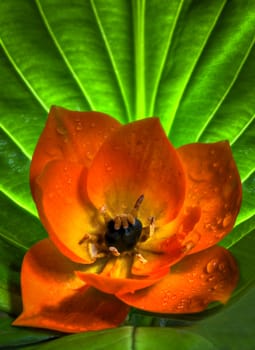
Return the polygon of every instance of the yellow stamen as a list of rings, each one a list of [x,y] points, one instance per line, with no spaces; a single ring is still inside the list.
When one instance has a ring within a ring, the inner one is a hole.
[[[116,255],[116,257],[120,255],[120,254],[116,247],[111,246],[110,248],[109,246],[109,250],[115,257]]]
[[[136,256],[141,263],[143,264],[147,263],[147,260],[141,255],[143,254],[137,253]]]

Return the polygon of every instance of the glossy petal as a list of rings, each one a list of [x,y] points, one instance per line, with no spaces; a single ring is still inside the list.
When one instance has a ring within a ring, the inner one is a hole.
[[[100,147],[107,137],[119,127],[120,123],[111,117],[102,113],[96,112],[84,112],[72,111],[59,107],[55,106],[51,108],[46,125],[42,133],[35,150],[32,161],[30,175],[32,192],[34,193],[34,182],[37,176],[40,174],[47,163],[55,159],[63,159],[69,161],[83,164],[88,167]]]
[[[199,207],[201,210],[201,216],[199,221],[194,228],[190,235],[196,235],[200,237],[198,244],[195,246],[191,253],[197,252],[215,244],[223,238],[233,227],[240,208],[242,194],[241,183],[237,168],[228,142],[220,142],[212,144],[203,144],[199,143],[187,145],[179,148],[178,152],[182,160],[187,176],[187,189],[184,207]],[[187,235],[186,240],[190,239]]]
[[[138,244],[136,248],[139,253],[142,257],[136,255],[132,267],[132,273],[135,275],[145,276],[154,274],[166,269],[168,274],[170,266],[175,264],[184,257],[186,253],[185,246],[178,239],[177,235],[171,233],[175,225],[169,224],[160,230],[160,235],[156,233],[150,238],[146,241]],[[146,262],[143,261],[144,258]]]
[[[17,326],[27,326],[52,329],[58,330],[64,332],[77,332],[115,327],[121,323],[125,318],[129,308],[119,300],[112,296],[100,292],[90,287],[84,287],[84,283],[74,274],[75,270],[84,268],[78,264],[73,263],[59,253],[50,240],[46,239],[38,243],[29,250],[24,259],[21,278],[23,303],[23,313],[12,323]],[[101,263],[85,266],[95,272],[102,268]]]
[[[40,218],[50,237],[61,252],[75,262],[87,263],[91,263],[95,260],[91,251],[91,246],[88,240],[82,240],[88,234],[92,236],[102,232],[103,219],[89,202],[84,193],[82,199],[80,193],[80,186],[81,179],[85,181],[87,170],[80,164],[66,162],[61,160],[48,163],[41,175],[37,179],[35,189],[35,198]]]
[[[137,290],[147,287],[159,281],[162,277],[168,273],[168,268],[157,270],[153,275],[146,277],[141,278],[132,276],[130,268],[132,263],[132,257],[126,255],[117,258],[113,258],[109,261],[107,263],[104,269],[100,274],[77,271],[77,276],[83,281],[89,285],[94,287],[106,293],[115,294],[131,292],[132,293]]]
[[[157,283],[148,288],[136,292],[132,294],[118,295],[121,300],[134,307],[153,312],[162,313],[192,313],[204,310],[210,302],[215,301],[227,302],[238,281],[238,269],[236,263],[230,253],[222,247],[215,246],[203,251],[186,257],[171,269],[170,273]]]
[[[190,234],[194,227],[200,219],[201,212],[200,208],[196,207],[188,207],[181,210],[177,218],[168,224],[161,227],[155,226],[155,230],[153,234],[145,241],[139,242],[137,246],[139,250],[143,251],[147,251],[155,253],[167,253],[171,262],[171,265],[177,261],[178,257],[182,257],[185,249],[186,251],[186,243],[189,243],[185,236],[189,236],[189,242],[191,242],[191,236]],[[198,241],[194,234],[193,239],[194,244]]]
[[[168,140],[161,126],[158,118],[148,118],[143,120],[137,121],[121,127],[104,143],[95,157],[89,170],[87,187],[89,197],[96,207],[99,208],[105,205],[112,216],[131,210],[140,195],[144,194],[144,200],[139,211],[139,217],[147,226],[148,222],[148,217],[155,216],[159,225],[175,218],[182,206],[185,190],[184,173],[177,153]]]

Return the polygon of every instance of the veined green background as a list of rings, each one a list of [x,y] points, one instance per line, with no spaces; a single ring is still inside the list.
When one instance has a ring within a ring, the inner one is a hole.
[[[166,349],[254,349],[255,343],[255,129],[255,0],[58,0],[0,0],[0,9],[0,233],[0,350],[23,345],[25,349],[113,349],[129,350]],[[38,219],[30,194],[28,180],[29,165],[34,147],[44,125],[50,105],[57,105],[76,110],[96,110],[110,114],[124,123],[148,116],[158,116],[171,140],[175,146],[197,141],[212,142],[224,139],[229,140],[239,169],[243,185],[243,204],[233,232],[221,243],[232,251],[239,263],[241,274],[240,282],[228,305],[224,307],[216,306],[198,315],[162,318],[133,311],[126,326],[112,330],[67,336],[54,339],[59,333],[10,327],[10,322],[21,309],[19,277],[21,261],[26,250],[34,243],[46,235]]]

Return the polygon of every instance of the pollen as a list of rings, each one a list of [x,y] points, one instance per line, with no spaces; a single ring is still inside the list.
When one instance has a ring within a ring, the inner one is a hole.
[[[104,238],[105,239],[105,243],[111,253],[115,256],[119,256],[123,252],[128,252],[134,249],[141,235],[143,229],[141,221],[137,217],[139,208],[145,196],[141,195],[137,200],[133,208],[130,213],[126,214],[117,215],[114,219],[109,219],[109,215],[108,217],[105,209],[103,213],[105,218],[106,226],[106,230]]]
[[[78,243],[79,245],[88,242],[90,249],[90,253],[93,258],[99,258],[111,255],[117,257],[123,254],[135,255],[141,263],[145,264],[147,261],[138,250],[137,243],[146,240],[154,234],[155,226],[155,218],[153,217],[149,218],[149,227],[143,227],[142,222],[137,218],[139,209],[144,199],[144,195],[140,195],[130,212],[117,215],[113,218],[108,214],[106,206],[102,206],[99,212],[103,215],[105,223],[105,232],[100,234],[93,235],[85,234]]]

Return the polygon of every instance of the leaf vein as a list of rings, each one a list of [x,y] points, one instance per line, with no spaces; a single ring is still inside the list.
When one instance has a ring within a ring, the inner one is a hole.
[[[57,39],[48,21],[41,5],[40,0],[35,0],[35,2],[44,24],[49,34],[65,64],[72,76],[74,80],[83,94],[85,99],[89,105],[92,111],[96,109],[89,95],[72,66],[67,57],[65,53]]]
[[[254,120],[255,118],[255,114],[253,114],[253,115],[249,120],[243,127],[235,137],[230,143],[231,146],[233,146],[235,142],[240,138],[245,131],[250,125]]]
[[[8,241],[6,242],[8,243],[13,246],[13,245],[19,248],[21,248],[27,251],[30,248],[15,240],[9,236],[7,236],[0,231],[0,236],[4,241]]]
[[[35,217],[37,217],[36,212],[31,209],[30,207],[23,204],[12,195],[14,194],[11,194],[2,187],[4,186],[0,186],[0,191],[13,202],[18,206],[29,213],[30,214]]]
[[[24,154],[26,158],[28,158],[29,161],[31,161],[31,156],[17,140],[17,139],[13,137],[13,136],[5,127],[1,122],[0,127],[3,131],[11,140],[17,147],[22,153],[23,154]]]
[[[136,112],[135,119],[139,119],[144,118],[145,112],[145,69],[144,42],[145,14],[144,16],[145,10],[145,4],[146,0],[142,0],[138,1],[136,0],[132,0],[132,10],[133,26],[134,40],[135,76],[135,100],[136,106],[135,108]]]
[[[244,65],[247,60],[250,53],[254,45],[255,41],[255,37],[254,37],[246,52],[245,53],[245,54],[233,77],[233,78],[222,97],[217,104],[212,112],[209,116],[207,120],[204,124],[198,135],[197,134],[196,142],[200,142],[199,141],[202,135],[219,109],[222,104],[226,98],[237,79]]]
[[[4,52],[9,61],[21,80],[25,84],[28,89],[38,102],[43,109],[48,112],[48,107],[43,101],[37,93],[33,87],[26,78],[21,70],[18,66],[8,50],[2,39],[0,39],[0,42]]]
[[[155,82],[151,100],[151,104],[149,110],[149,115],[154,115],[154,110],[155,102],[159,87],[165,64],[167,59],[168,53],[171,47],[172,41],[177,24],[183,5],[185,0],[181,0],[177,9],[175,19],[171,28],[170,29],[168,38],[162,58],[161,62],[159,66],[157,78]]]
[[[213,22],[206,35],[199,51],[188,74],[187,73],[187,78],[184,86],[175,105],[175,110],[173,114],[172,115],[171,120],[169,117],[168,136],[170,133],[170,131],[174,120],[176,116],[182,99],[189,85],[192,76],[198,63],[200,58],[213,31],[219,19],[226,4],[227,0],[223,1],[216,16],[215,15],[215,19]]]
[[[124,88],[123,84],[120,77],[120,73],[118,68],[112,51],[108,40],[101,21],[99,15],[96,5],[94,0],[90,0],[90,2],[97,24],[99,29],[109,57],[112,65],[113,71],[115,74],[116,79],[122,96],[125,108],[129,122],[133,118],[131,117],[131,113]]]

